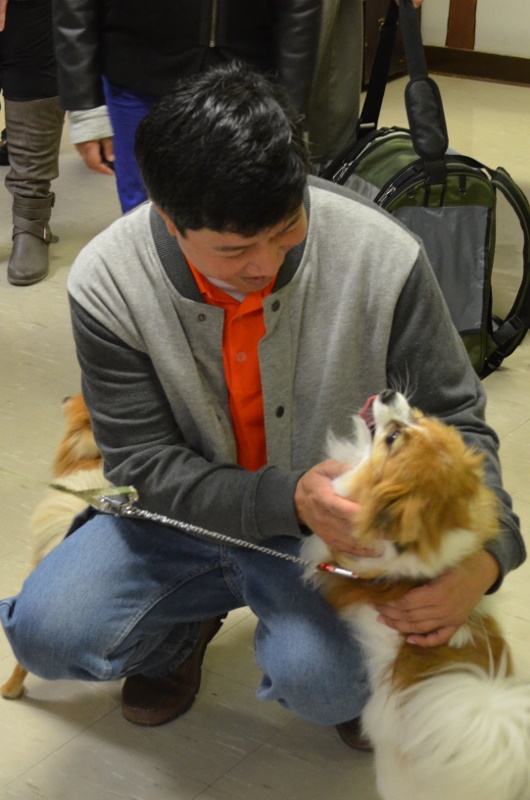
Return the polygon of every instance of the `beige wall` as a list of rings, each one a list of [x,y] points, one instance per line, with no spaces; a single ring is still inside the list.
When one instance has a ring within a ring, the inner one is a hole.
[[[530,58],[530,0],[477,0],[477,12],[475,50],[483,52],[526,58]],[[425,0],[422,6],[422,32],[425,45],[445,46],[450,0]]]

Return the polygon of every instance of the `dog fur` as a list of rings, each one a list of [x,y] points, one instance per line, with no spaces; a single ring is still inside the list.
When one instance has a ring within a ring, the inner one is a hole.
[[[102,458],[93,435],[89,414],[81,393],[71,398],[66,398],[63,404],[66,426],[64,435],[57,449],[52,469],[55,483],[73,491],[87,490],[110,486],[103,473]],[[70,527],[75,516],[86,508],[86,501],[72,494],[50,488],[44,494],[32,513],[29,524],[32,550],[32,569],[36,566],[47,554],[63,540]],[[10,678],[0,688],[3,697],[9,699],[18,699],[24,694],[24,682],[27,672],[21,665],[17,664]]]
[[[379,547],[376,558],[358,558],[328,549],[322,540],[314,536],[306,541],[301,554],[314,565],[307,573],[350,626],[365,651],[372,693],[363,715],[363,729],[374,745],[378,791],[385,800],[530,800],[530,685],[513,677],[509,650],[494,616],[494,598],[486,595],[446,646],[423,648],[407,643],[402,634],[379,622],[373,605],[400,598],[413,587],[431,580],[479,551],[498,531],[498,510],[496,498],[483,482],[483,456],[467,447],[457,430],[410,407],[403,395],[388,389],[376,398],[373,407],[374,436],[360,416],[354,419],[355,437],[353,442],[330,440],[330,455],[353,468],[335,481],[336,491],[361,505],[355,520],[355,540]],[[361,576],[356,580],[313,570],[321,562],[334,563]]]

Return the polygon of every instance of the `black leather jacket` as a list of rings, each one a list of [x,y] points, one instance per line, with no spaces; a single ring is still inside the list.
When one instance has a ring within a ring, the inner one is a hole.
[[[302,112],[306,111],[316,59],[322,6],[325,0],[91,0],[53,0],[55,29],[54,34],[58,62],[59,90],[63,106],[67,110],[91,109],[104,103],[100,76],[105,75],[111,82],[128,89],[159,96],[170,90],[177,79],[195,72],[216,61],[240,58],[262,71],[271,72],[285,85],[296,105]]]

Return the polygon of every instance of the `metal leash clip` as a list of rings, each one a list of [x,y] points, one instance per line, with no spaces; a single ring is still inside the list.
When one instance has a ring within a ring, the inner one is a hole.
[[[139,499],[138,491],[132,486],[121,487],[99,490],[95,490],[91,495],[90,504],[99,511],[105,513],[109,513],[118,516],[125,516],[134,506]]]

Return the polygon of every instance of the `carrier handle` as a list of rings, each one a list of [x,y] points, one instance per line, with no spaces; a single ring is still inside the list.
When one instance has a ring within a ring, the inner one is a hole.
[[[377,128],[379,116],[384,96],[395,39],[398,17],[401,27],[407,65],[410,80],[405,90],[405,100],[412,142],[415,150],[423,162],[431,183],[442,183],[445,178],[445,168],[444,157],[448,147],[448,136],[442,100],[437,84],[429,76],[417,12],[411,0],[400,0],[398,7],[394,0],[390,0],[388,11],[381,29],[379,42],[367,92],[357,127],[357,138],[361,139]]]

